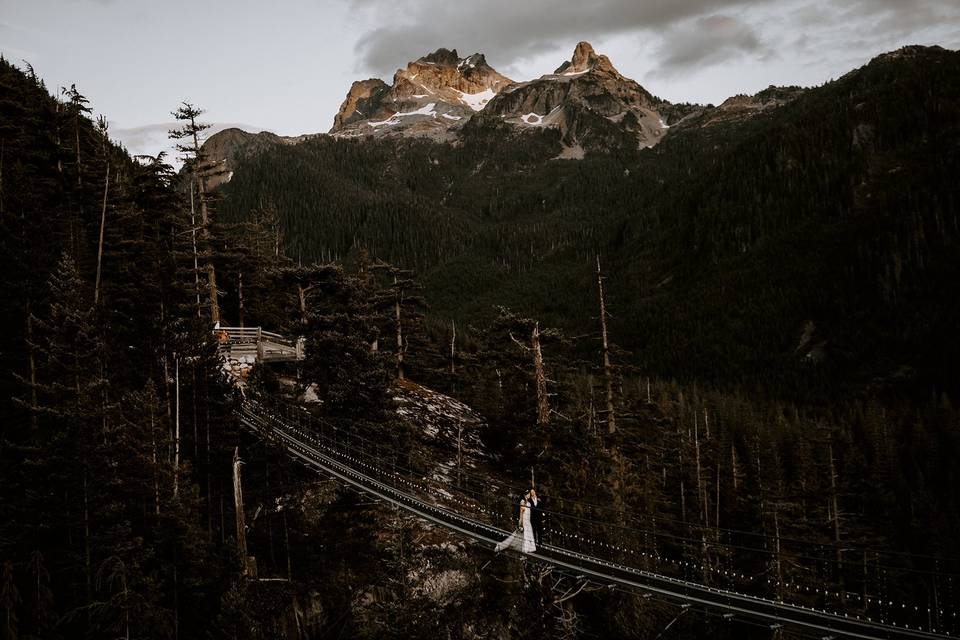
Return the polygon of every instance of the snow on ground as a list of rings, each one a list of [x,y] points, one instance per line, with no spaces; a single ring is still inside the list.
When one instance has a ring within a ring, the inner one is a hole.
[[[436,103],[428,103],[428,104],[414,111],[408,112],[399,112],[394,114],[386,120],[382,121],[371,121],[366,124],[374,128],[386,125],[387,126],[393,126],[401,123],[400,122],[399,118],[420,115],[431,115],[436,117],[435,109]]]
[[[533,126],[551,126],[551,124],[555,124],[555,119],[550,119],[557,111],[561,109],[561,105],[558,105],[544,115],[542,115],[532,112],[518,117],[522,124]]]
[[[302,401],[306,404],[316,404],[321,402],[317,394],[317,383],[312,383],[307,386],[303,394]]]
[[[460,97],[461,101],[475,111],[481,110],[496,94],[492,89],[488,89],[482,92],[474,94],[470,94],[457,90],[456,90]]]
[[[462,119],[462,117],[458,116],[456,116],[444,113],[445,114],[441,114],[443,117],[448,119],[457,121]]]

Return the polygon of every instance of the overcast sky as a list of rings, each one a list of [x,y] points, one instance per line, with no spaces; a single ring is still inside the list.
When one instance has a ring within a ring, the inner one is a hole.
[[[136,154],[163,149],[171,111],[184,99],[206,108],[208,122],[288,135],[326,131],[353,80],[375,76],[389,81],[396,68],[439,47],[456,48],[462,57],[480,50],[495,69],[518,81],[551,72],[570,56],[577,41],[588,40],[622,72],[658,96],[674,101],[718,103],[730,95],[755,92],[771,84],[817,85],[835,78],[881,53],[907,44],[936,44],[953,49],[960,47],[960,0],[416,0],[271,0],[0,0],[0,53],[17,64],[29,61],[51,90],[74,83],[110,121],[112,134]]]

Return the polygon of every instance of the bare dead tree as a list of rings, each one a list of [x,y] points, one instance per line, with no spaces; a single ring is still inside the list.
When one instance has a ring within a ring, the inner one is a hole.
[[[606,401],[608,434],[616,433],[616,421],[613,396],[613,371],[610,358],[607,324],[607,314],[604,295],[603,280],[599,254],[596,258],[597,270],[597,278],[599,295],[600,317],[604,371],[606,379]]]
[[[532,354],[533,359],[537,402],[537,426],[542,426],[549,423],[550,412],[549,401],[547,394],[546,379],[544,364],[540,340],[539,322],[535,322],[531,332],[530,346],[525,345],[511,334],[511,338],[521,349]]]
[[[246,576],[250,574],[247,551],[245,528],[240,467],[242,463],[239,456],[239,447],[236,447],[233,458],[233,482],[236,518],[236,524],[237,546],[243,569],[242,574]]]

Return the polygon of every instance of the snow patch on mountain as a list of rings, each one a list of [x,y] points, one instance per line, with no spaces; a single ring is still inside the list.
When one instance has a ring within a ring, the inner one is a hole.
[[[486,90],[475,94],[470,94],[457,90],[463,103],[465,104],[475,111],[479,111],[497,94],[491,89]]]

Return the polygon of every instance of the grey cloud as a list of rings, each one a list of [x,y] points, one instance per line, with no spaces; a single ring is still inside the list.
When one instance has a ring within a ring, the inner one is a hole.
[[[659,75],[667,75],[696,67],[710,66],[746,54],[756,54],[761,58],[774,55],[762,42],[751,26],[733,17],[722,15],[713,15],[700,18],[671,29],[665,34],[661,45],[658,50]]]
[[[580,39],[591,39],[642,31],[655,34],[681,21],[740,6],[764,4],[762,0],[597,0],[590,2],[578,0],[493,0],[486,2],[439,0],[424,0],[399,7],[394,0],[354,0],[353,7],[380,25],[364,33],[356,44],[359,68],[379,74],[389,73],[405,63],[439,47],[458,48],[462,54],[480,51],[486,53],[492,64],[505,66],[560,47],[571,46]]]
[[[875,39],[909,36],[920,31],[945,27],[949,25],[960,23],[960,4],[953,0],[857,0],[853,2],[835,2],[834,6],[840,9],[839,16],[841,20],[857,21],[864,27],[862,31],[864,37]]]

